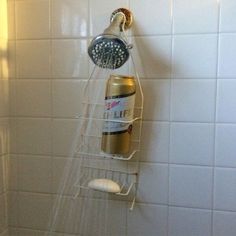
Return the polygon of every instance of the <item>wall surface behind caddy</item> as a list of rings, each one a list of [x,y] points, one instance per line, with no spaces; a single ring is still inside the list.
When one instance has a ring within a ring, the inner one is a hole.
[[[72,140],[81,93],[81,87],[90,70],[87,48],[89,40],[94,36],[101,33],[108,24],[110,15],[113,10],[120,7],[129,7],[135,16],[133,31],[130,38],[134,45],[133,52],[138,71],[142,79],[142,84],[145,96],[145,103],[141,158],[140,182],[138,196],[138,202],[133,212],[129,212],[125,202],[117,202],[127,221],[124,232],[114,236],[236,236],[236,230],[236,97],[236,4],[235,0],[98,0],[8,0],[9,39],[9,67],[11,99],[10,109],[11,121],[10,189],[9,200],[9,222],[12,236],[42,235],[47,229],[50,212],[60,175],[60,171],[64,164]],[[124,73],[133,69],[131,65],[125,65]],[[4,196],[0,188],[0,199]],[[0,216],[0,230],[1,226],[1,211]]]

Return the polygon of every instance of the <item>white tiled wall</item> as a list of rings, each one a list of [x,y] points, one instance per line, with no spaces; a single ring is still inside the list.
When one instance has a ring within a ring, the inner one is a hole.
[[[134,14],[134,25],[129,35],[134,46],[133,53],[136,66],[141,78],[145,97],[143,130],[141,155],[140,185],[138,191],[137,204],[133,212],[128,211],[122,202],[114,201],[113,217],[117,220],[121,220],[122,227],[110,236],[236,236],[236,144],[236,59],[236,4],[234,0],[118,0],[8,0],[9,58],[11,130],[11,147],[9,192],[9,222],[12,236],[26,236],[43,235],[48,226],[50,212],[63,167],[71,145],[76,125],[76,117],[79,113],[82,87],[90,69],[87,48],[90,39],[103,31],[108,24],[110,15],[113,10],[120,7],[130,8]],[[8,109],[5,92],[6,80],[0,80],[0,117],[5,115]],[[128,63],[124,70],[134,71],[132,63]],[[3,217],[4,212],[0,211],[0,233]],[[68,228],[66,233],[74,232]],[[0,198],[6,197],[3,193]]]

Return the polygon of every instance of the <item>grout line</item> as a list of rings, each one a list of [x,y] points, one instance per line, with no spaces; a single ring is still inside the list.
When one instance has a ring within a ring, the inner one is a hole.
[[[199,36],[212,35],[225,34],[223,35],[232,34],[236,34],[236,31],[226,32],[221,32],[215,31],[217,32],[198,32],[180,33],[171,33],[147,34],[142,34],[136,35],[138,34],[128,35],[129,38],[150,37],[156,37],[175,36],[179,37],[184,36]],[[16,38],[17,41],[35,41],[56,40],[83,40],[92,39],[95,37],[91,35],[90,34],[91,29],[89,24],[89,31],[87,32],[87,36],[78,36],[60,37],[53,37],[51,34],[51,38],[46,37],[38,38]],[[89,16],[88,22],[90,23],[90,13]],[[12,41],[15,39],[11,39],[8,41]],[[19,1],[21,0],[16,0]]]
[[[52,156],[53,158],[64,159],[68,159],[68,156],[57,154],[44,154],[26,153],[13,153],[13,152],[8,155],[11,155],[18,156],[19,159],[22,156],[26,157],[29,156],[33,156],[41,158],[49,158]],[[170,164],[173,166],[179,167],[183,166],[190,167],[209,168],[213,168],[212,165],[191,164],[180,163],[170,162],[169,164]],[[144,161],[140,161],[140,164],[145,164],[162,165],[168,165],[168,163],[169,162],[162,162]],[[219,168],[223,169],[227,169],[236,170],[236,166],[234,167],[230,166],[215,166],[215,168],[219,169]],[[70,159],[77,159],[80,157],[70,157]],[[5,156],[4,154],[3,156]]]
[[[9,228],[15,230],[19,231],[18,232],[22,230],[26,231],[25,230],[33,231],[33,234],[36,235],[35,233],[37,233],[37,235],[44,235],[49,232],[49,229],[38,229],[22,226],[18,227],[14,226],[10,226]],[[59,230],[55,230],[54,233],[56,233],[57,236],[57,234],[60,235],[75,236],[83,236],[81,235],[76,233],[76,234],[67,233]],[[21,0],[17,0],[19,1]]]
[[[140,77],[141,82],[153,80],[154,81],[168,80],[171,79],[178,81],[178,80],[183,81],[190,81],[199,80],[203,81],[210,80],[214,80],[217,78],[215,77],[177,77],[173,76],[173,78],[171,78],[171,75],[167,77]],[[68,81],[74,81],[76,80],[81,81],[85,81],[88,79],[85,77],[56,77],[52,76],[51,78],[47,77],[17,77],[19,78],[13,77],[9,77],[10,80],[17,80],[15,79],[24,80],[47,80],[51,79],[57,81],[65,80]],[[218,79],[223,81],[226,80],[236,80],[236,76],[234,77],[218,77]],[[103,78],[98,78],[97,77],[98,81],[103,80]]]
[[[13,87],[14,93],[13,95],[15,100],[17,98],[17,94],[16,96],[17,90],[18,77],[17,54],[17,32],[16,13],[16,4],[17,2],[18,1],[14,0],[14,63],[14,77],[15,79]],[[16,224],[18,228],[19,226],[19,185],[19,178],[18,180],[19,172],[19,161],[17,158],[16,163],[16,182],[17,194],[16,192],[17,197],[16,208],[17,208],[16,213]],[[12,120],[13,123],[14,121],[14,126],[16,127],[16,131],[13,135],[15,136],[14,141],[15,139],[17,143],[17,125],[18,127],[17,121]],[[17,113],[17,109],[16,104],[14,105],[13,109],[14,109],[13,113]],[[18,146],[16,142],[15,145],[15,149],[18,154]],[[10,118],[12,119],[13,118],[12,114],[10,114]],[[10,108],[11,106],[12,102],[10,100]],[[12,96],[9,98],[12,99]],[[16,101],[14,102],[15,104],[16,103]],[[11,87],[10,87],[11,89],[13,88]],[[10,111],[11,113],[11,108]],[[11,140],[10,141],[11,143]]]
[[[0,116],[0,120],[4,120],[9,118],[9,116]]]
[[[215,122],[195,121],[181,121],[171,120],[173,121],[167,120],[157,120],[143,119],[143,122],[163,123],[168,123],[185,124],[196,124],[215,125],[213,124],[222,125],[236,125],[236,122]],[[28,116],[16,115],[11,115],[10,119],[11,118],[26,119],[48,119],[53,118],[53,120],[78,120],[81,119],[77,116],[67,116],[69,117],[57,116],[39,116],[26,115]],[[9,117],[0,117],[5,119]]]
[[[36,154],[22,153],[24,154],[16,153],[12,153],[14,152],[10,153],[10,155],[13,155],[18,158],[30,156],[32,156],[40,158],[50,158],[51,156],[52,155],[40,154]],[[65,156],[64,156],[63,157],[64,158],[69,158]],[[61,157],[63,156],[59,156],[60,157]]]
[[[51,130],[50,135],[50,139],[51,143],[50,148],[50,175],[51,173],[50,179],[51,183],[50,184],[50,191],[53,193],[53,174],[54,176],[53,169],[53,158],[52,154],[53,150],[53,108],[53,79],[52,81],[53,76],[52,55],[52,47],[53,43],[52,36],[52,12],[53,6],[52,8],[53,1],[51,0],[49,0],[49,22],[50,40],[50,78],[50,114],[51,119],[50,128]],[[50,213],[48,225],[47,224],[48,230],[50,230],[52,221],[53,221],[53,214]],[[52,203],[51,207],[53,210],[53,194],[52,195],[51,193],[51,199]]]
[[[71,40],[69,41],[80,40],[86,40],[91,37],[85,36],[80,36],[76,37],[72,36],[68,37],[61,37],[59,38],[51,36],[52,37],[46,38],[39,38],[41,37],[35,38],[21,38],[15,39],[20,42],[35,41],[66,41]],[[18,1],[20,0],[16,0]]]
[[[195,32],[179,33],[165,33],[161,34],[163,33],[155,34],[148,34],[144,35],[146,34],[141,35],[143,34],[137,35],[133,35],[133,37],[151,37],[172,36],[170,35],[177,36],[196,36],[203,35],[201,36],[208,35],[217,35],[218,33],[218,31],[214,31],[216,32]],[[220,32],[220,34],[236,34],[236,31],[232,32],[233,31],[229,32]]]
[[[170,67],[170,75],[169,94],[169,119],[168,121],[169,127],[168,154],[168,185],[167,192],[168,196],[167,203],[167,230],[167,236],[169,236],[170,232],[169,234],[170,208],[170,169],[171,165],[170,161],[170,157],[171,151],[170,153],[171,145],[171,133],[172,115],[172,96],[173,78],[173,53],[174,43],[173,39],[174,27],[173,8],[173,0],[170,0],[171,6],[171,44]]]
[[[200,210],[209,211],[213,210],[211,208],[207,208],[191,206],[187,206],[172,204],[155,203],[147,202],[137,202],[137,204],[144,205],[160,206],[169,207],[183,208],[188,209],[193,209]],[[49,193],[39,192],[23,191],[19,190],[19,193],[24,194],[31,194],[44,196],[48,196],[53,195],[53,197],[56,197],[58,195],[60,195],[60,193]],[[223,212],[229,212],[236,213],[236,211],[232,210],[214,209],[214,211]],[[124,202],[127,200],[115,199],[109,199],[109,201],[115,201],[119,202],[120,201]],[[69,197],[73,198],[73,195],[67,194],[63,194],[63,197]],[[105,200],[99,197],[93,197],[91,198],[96,199]],[[15,190],[10,190],[11,193],[18,192]],[[86,198],[86,196],[82,196],[79,198]],[[129,202],[131,202],[130,200]]]
[[[213,161],[212,180],[212,203],[211,208],[212,206],[211,213],[211,235],[213,236],[214,232],[214,204],[215,198],[214,194],[215,178],[216,158],[216,133],[217,115],[217,103],[218,85],[218,79],[217,79],[219,75],[219,54],[220,46],[219,39],[220,27],[221,9],[220,1],[218,1],[218,19],[217,39],[217,52],[216,71],[215,90],[215,95],[214,114],[214,137],[213,156]]]
[[[25,80],[30,80],[34,81],[41,80],[45,80],[62,81],[75,81],[82,82],[86,81],[86,78],[84,77],[57,77],[51,76],[53,77],[47,76],[49,77],[22,77],[14,78],[10,78],[10,80],[20,80],[18,81]]]

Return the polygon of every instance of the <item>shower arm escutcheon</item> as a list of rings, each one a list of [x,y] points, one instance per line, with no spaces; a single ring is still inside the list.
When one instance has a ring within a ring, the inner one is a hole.
[[[123,30],[127,30],[128,29],[132,26],[133,20],[133,16],[131,12],[127,9],[123,8],[119,8],[112,13],[110,19],[110,23],[109,27],[104,30],[104,33],[107,34],[115,34],[119,35]]]

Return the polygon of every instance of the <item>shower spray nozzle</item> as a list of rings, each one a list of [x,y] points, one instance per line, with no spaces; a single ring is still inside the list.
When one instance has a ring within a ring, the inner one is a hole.
[[[115,69],[120,67],[128,60],[129,56],[129,49],[133,48],[121,37],[121,33],[125,30],[131,27],[133,19],[132,14],[130,11],[124,8],[120,8],[112,13],[111,18],[111,22],[108,28],[105,29],[103,33],[95,37],[90,44],[88,49],[88,53],[93,62],[98,66],[102,68]]]

